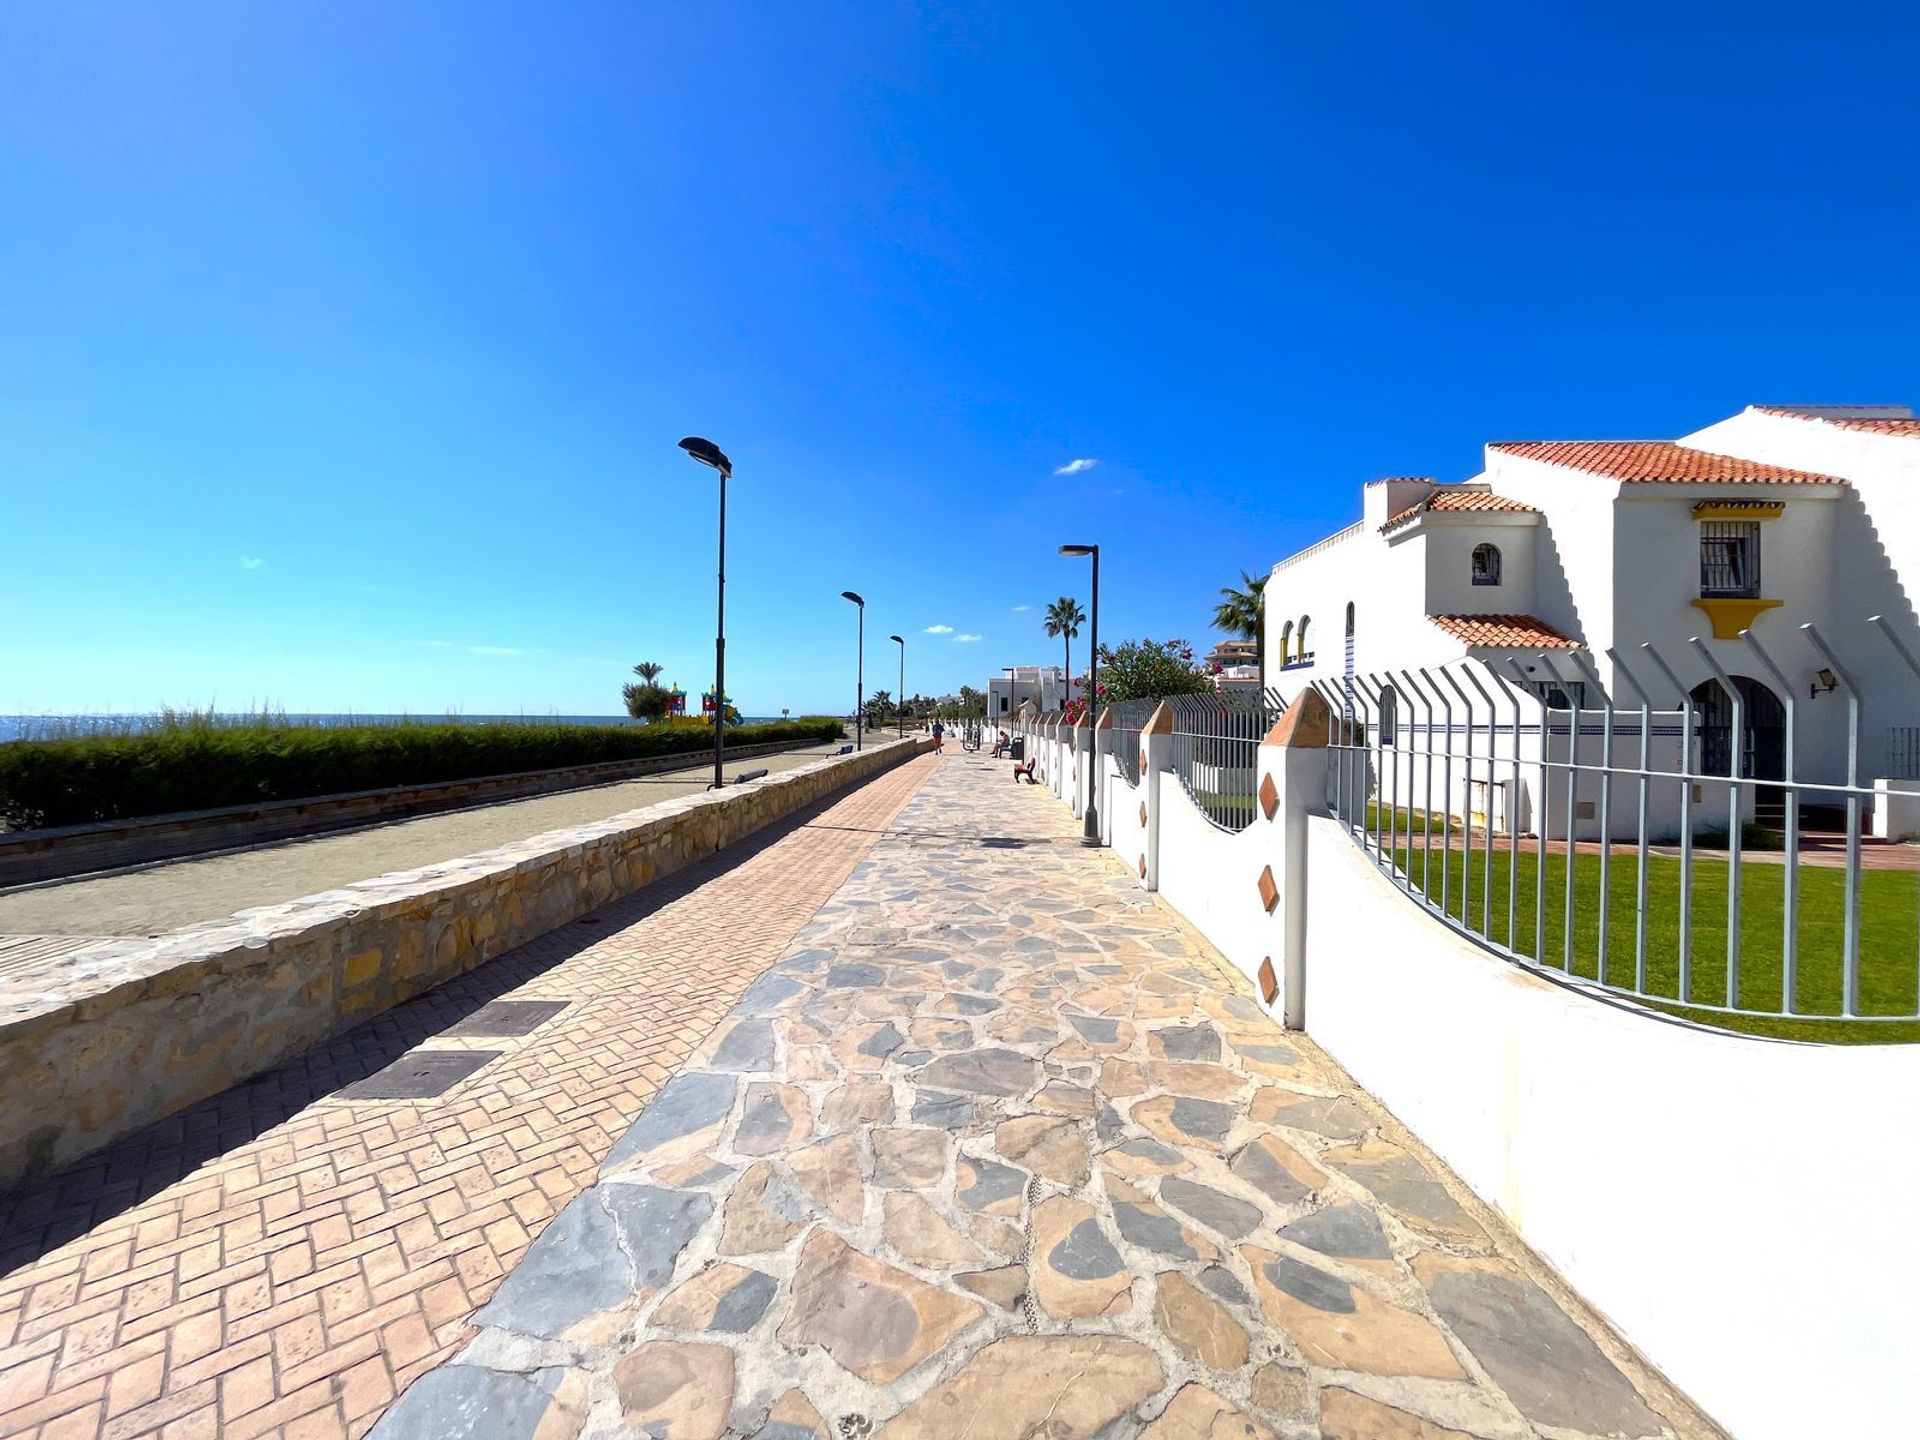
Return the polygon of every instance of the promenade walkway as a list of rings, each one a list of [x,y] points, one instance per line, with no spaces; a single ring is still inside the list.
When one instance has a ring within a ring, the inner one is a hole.
[[[469,1321],[541,1230],[585,1185],[652,1096],[839,886],[937,764],[910,760],[803,819],[742,843],[410,1003],[283,1067],[127,1139],[60,1177],[0,1199],[0,1437],[331,1437],[362,1434],[401,1389],[464,1341]],[[406,1074],[472,1072],[440,1093],[381,1099],[355,1093],[404,1057]]]
[[[946,758],[871,852],[604,1157],[594,1187],[572,1199],[473,1319],[477,1332],[456,1358],[419,1378],[374,1429],[375,1440],[553,1440],[621,1435],[692,1440],[1030,1440],[1265,1440],[1487,1440],[1718,1434],[1623,1346],[1313,1044],[1277,1030],[1240,977],[1104,852],[1082,849],[1067,809],[979,756]]]
[[[259,846],[227,854],[184,858],[126,872],[40,884],[0,893],[0,967],[7,965],[9,950],[57,953],[47,938],[153,935],[228,916],[243,908],[279,904],[386,873],[440,863],[550,830],[604,818],[706,790],[712,775],[710,755],[678,769],[616,783],[484,805]],[[726,774],[763,767],[776,773],[815,761],[839,749],[841,741],[727,763]]]

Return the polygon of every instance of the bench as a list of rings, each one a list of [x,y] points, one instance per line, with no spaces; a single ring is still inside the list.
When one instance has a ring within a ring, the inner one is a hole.
[[[853,753],[853,746],[850,744],[844,744],[836,751],[832,754],[836,756],[841,756]]]
[[[1035,766],[1037,762],[1037,757],[1027,759],[1023,764],[1017,764],[1013,767],[1012,774],[1017,784],[1021,778],[1025,778],[1029,784],[1037,784],[1035,777]]]
[[[762,767],[739,773],[736,777],[736,783],[751,781],[766,777],[770,772],[768,768]]]

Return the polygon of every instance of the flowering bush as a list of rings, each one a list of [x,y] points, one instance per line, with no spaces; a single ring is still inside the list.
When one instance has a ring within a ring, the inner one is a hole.
[[[1194,664],[1194,651],[1188,643],[1178,638],[1161,641],[1146,639],[1124,642],[1117,647],[1101,646],[1099,651],[1100,681],[1099,691],[1102,702],[1141,698],[1155,698],[1208,691],[1213,688],[1205,671]]]

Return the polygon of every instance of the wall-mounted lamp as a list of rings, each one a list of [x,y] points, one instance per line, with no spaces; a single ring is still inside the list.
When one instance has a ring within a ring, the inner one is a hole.
[[[1823,667],[1816,672],[1815,680],[1810,686],[1810,698],[1816,698],[1823,690],[1830,693],[1837,688],[1837,677],[1831,669]]]

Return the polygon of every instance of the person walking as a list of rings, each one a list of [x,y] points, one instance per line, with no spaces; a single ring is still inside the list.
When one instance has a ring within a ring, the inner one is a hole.
[[[932,723],[932,735],[936,753],[940,753],[942,749],[944,730],[943,724],[937,717]]]

